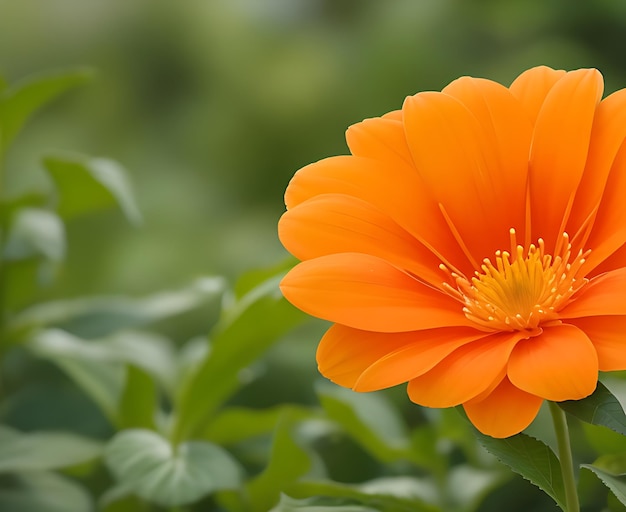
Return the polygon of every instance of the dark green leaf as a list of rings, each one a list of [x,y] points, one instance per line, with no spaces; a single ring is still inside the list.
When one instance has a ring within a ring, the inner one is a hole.
[[[58,432],[42,432],[23,434],[7,427],[0,427],[0,472],[12,472],[56,469],[84,463],[100,456],[102,449],[102,443],[73,434]]]
[[[176,427],[176,439],[185,439],[197,432],[217,409],[240,385],[239,372],[257,359],[284,334],[308,317],[293,307],[282,296],[278,288],[280,277],[276,277],[255,288],[225,312],[213,334],[211,350],[207,357],[188,381],[181,394],[179,402],[179,410]]]
[[[116,162],[101,158],[90,158],[82,156],[46,157],[44,163],[58,191],[58,198],[57,211],[62,218],[68,219],[109,207],[117,204],[131,223],[136,225],[141,222],[141,214],[136,204],[130,183],[125,170]]]
[[[606,427],[626,436],[626,416],[617,398],[599,381],[597,387],[593,394],[583,399],[562,402],[557,404],[566,412],[585,422]]]
[[[164,438],[152,431],[135,429],[122,431],[113,438],[105,450],[105,461],[118,482],[126,489],[150,502],[164,506],[177,506],[193,502],[217,490],[236,488],[240,483],[240,468],[230,454],[218,446],[207,442],[194,441],[179,445],[176,449]]]
[[[31,471],[26,473],[19,473],[0,479],[0,510],[10,512],[93,512],[94,508],[92,499],[85,489],[71,480],[60,475],[48,472]]]
[[[623,505],[626,505],[626,475],[616,475],[593,464],[584,464],[580,466],[592,471],[612,492]]]
[[[381,461],[389,462],[402,458],[410,458],[410,445],[405,426],[397,410],[389,404],[384,395],[373,393],[358,393],[337,386],[325,381],[320,381],[316,387],[320,401],[330,418],[337,422],[356,440],[367,450]]]
[[[40,108],[66,91],[87,82],[94,75],[91,71],[84,69],[77,69],[58,73],[46,76],[33,77],[0,92],[0,149],[9,146],[30,116]]]
[[[521,433],[505,439],[498,439],[487,436],[475,430],[475,435],[480,443],[503,463],[551,496],[560,507],[565,511],[565,492],[559,462],[553,451],[546,445],[540,441]]]

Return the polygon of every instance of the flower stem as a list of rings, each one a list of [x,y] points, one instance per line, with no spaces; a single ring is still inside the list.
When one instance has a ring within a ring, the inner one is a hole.
[[[549,406],[557,439],[560,465],[564,483],[566,502],[566,512],[579,512],[580,510],[575,478],[568,427],[566,419],[565,413],[555,402],[549,402]]]

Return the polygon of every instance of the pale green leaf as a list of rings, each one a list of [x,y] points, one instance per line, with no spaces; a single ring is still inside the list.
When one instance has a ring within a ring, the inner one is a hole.
[[[146,430],[133,429],[121,431],[111,440],[105,451],[105,462],[117,480],[128,490],[150,502],[164,506],[176,506],[191,503],[217,490],[236,488],[240,483],[241,475],[239,466],[229,453],[218,446],[207,442],[195,441],[184,443],[174,448],[168,441],[156,433]]]
[[[102,443],[73,434],[62,432],[40,432],[24,434],[0,425],[0,473],[13,472],[56,469],[80,464],[99,457],[102,451]]]
[[[289,496],[282,494],[279,502],[275,507],[270,510],[270,512],[379,512],[380,509],[376,509],[357,505],[317,505],[315,504],[317,500],[308,498],[300,500],[291,498]]]
[[[56,214],[48,210],[33,208],[21,208],[13,217],[4,249],[3,256],[5,260],[21,260],[34,257],[41,256],[53,261],[59,261],[64,258],[66,249],[65,230],[64,225]]]

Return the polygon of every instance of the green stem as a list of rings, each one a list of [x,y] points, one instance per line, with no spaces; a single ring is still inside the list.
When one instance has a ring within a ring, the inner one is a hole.
[[[580,512],[580,508],[577,491],[568,427],[565,413],[555,402],[549,402],[549,406],[557,439],[561,471],[564,483],[566,499],[566,512]]]

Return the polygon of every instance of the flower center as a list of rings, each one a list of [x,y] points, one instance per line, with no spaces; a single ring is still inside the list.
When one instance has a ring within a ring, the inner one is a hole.
[[[462,303],[465,316],[477,324],[480,328],[491,331],[535,330],[542,322],[558,319],[557,312],[570,302],[573,296],[588,281],[580,270],[590,251],[580,251],[572,259],[572,248],[567,233],[563,233],[553,256],[545,253],[545,245],[543,239],[538,239],[537,245],[531,244],[527,250],[516,242],[515,229],[510,229],[511,251],[496,251],[495,256],[495,265],[488,259],[483,260],[480,271],[475,271],[475,276],[470,279],[451,271],[443,264],[439,267],[447,272],[452,283],[443,283],[447,292]]]

